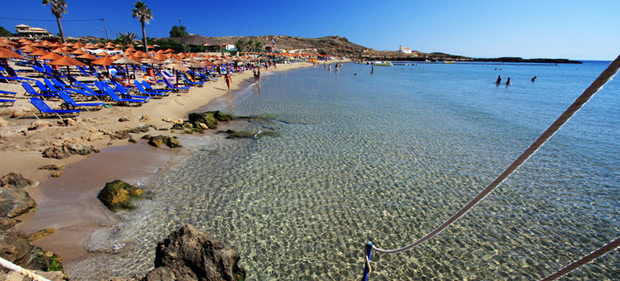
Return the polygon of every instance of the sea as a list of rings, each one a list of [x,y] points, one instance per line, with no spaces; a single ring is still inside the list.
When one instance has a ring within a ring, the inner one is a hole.
[[[369,242],[382,249],[400,248],[429,233],[464,206],[501,173],[578,97],[611,62],[586,60],[581,64],[497,63],[397,63],[392,67],[374,67],[346,62],[337,70],[318,66],[278,73],[263,73],[262,79],[211,103],[204,110],[218,110],[235,115],[258,117],[220,126],[253,133],[251,138],[227,139],[225,133],[180,135],[186,153],[171,165],[139,181],[138,185],[155,193],[154,199],[139,201],[137,210],[122,214],[121,224],[96,232],[88,243],[90,248],[119,249],[118,253],[101,253],[77,262],[68,274],[81,280],[117,277],[153,268],[156,243],[187,223],[232,246],[241,257],[239,263],[247,272],[247,280],[361,280],[364,267],[364,246]],[[620,236],[620,83],[613,79],[528,161],[474,209],[436,237],[404,253],[372,255],[370,280],[536,280],[548,275]],[[620,280],[620,252],[616,250],[565,276],[563,280]]]

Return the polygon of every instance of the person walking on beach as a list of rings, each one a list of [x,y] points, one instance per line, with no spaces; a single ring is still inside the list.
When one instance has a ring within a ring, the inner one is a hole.
[[[228,89],[229,92],[230,90],[230,85],[232,81],[231,75],[229,71],[227,71],[225,75],[225,79]]]

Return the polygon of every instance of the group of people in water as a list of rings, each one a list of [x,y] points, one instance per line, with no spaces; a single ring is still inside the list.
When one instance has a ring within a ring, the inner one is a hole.
[[[501,75],[498,75],[498,77],[496,81],[496,85],[500,85],[502,80],[502,79]],[[511,85],[511,81],[510,77],[508,77],[505,84],[506,86]],[[537,76],[535,76],[531,78],[531,82],[535,82],[535,81],[537,78]]]

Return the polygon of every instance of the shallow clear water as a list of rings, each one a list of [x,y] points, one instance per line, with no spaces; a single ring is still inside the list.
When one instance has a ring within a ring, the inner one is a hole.
[[[76,265],[75,275],[83,279],[122,275],[151,268],[156,242],[188,222],[235,247],[251,280],[354,280],[362,277],[364,244],[369,241],[381,248],[398,248],[428,233],[457,211],[508,166],[607,67],[607,63],[591,62],[581,65],[424,64],[412,66],[376,67],[373,76],[366,65],[347,64],[338,72],[312,68],[266,76],[261,83],[212,104],[214,108],[238,115],[273,114],[277,120],[238,124],[251,130],[270,129],[280,132],[280,137],[228,140],[221,135],[181,136],[181,141],[192,153],[167,170],[140,182],[157,193],[155,200],[141,202],[118,230],[102,233],[97,242],[103,246],[126,242],[132,250],[119,255],[97,255]],[[374,254],[372,280],[463,280],[530,280],[542,278],[617,237],[620,229],[620,168],[620,84],[613,80],[526,164],[476,208],[437,237],[408,252],[397,254]],[[619,280],[620,254],[616,251],[569,275],[568,280]],[[513,85],[494,85],[497,76],[511,77]],[[536,74],[536,82],[529,81]]]

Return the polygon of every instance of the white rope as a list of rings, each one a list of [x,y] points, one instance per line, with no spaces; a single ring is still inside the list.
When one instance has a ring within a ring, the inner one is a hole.
[[[382,253],[395,253],[405,251],[415,247],[423,243],[438,234],[457,220],[464,215],[487,196],[526,161],[549,139],[595,94],[617,73],[620,68],[620,56],[618,56],[582,94],[567,109],[533,144],[529,147],[501,174],[489,185],[464,207],[440,226],[420,239],[408,245],[398,249],[386,250],[378,248],[373,245],[373,249]]]
[[[47,279],[38,275],[27,269],[25,269],[10,262],[0,257],[0,265],[1,265],[6,268],[17,272],[25,276],[32,278],[33,280],[42,281],[51,281]]]

